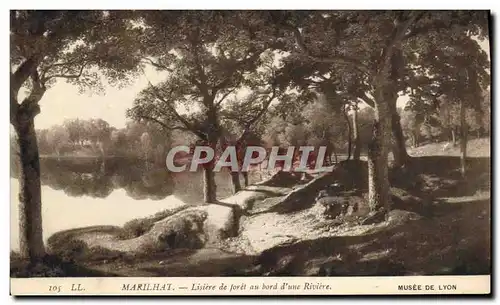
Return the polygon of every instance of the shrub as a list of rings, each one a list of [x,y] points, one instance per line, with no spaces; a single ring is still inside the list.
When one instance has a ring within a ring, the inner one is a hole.
[[[155,222],[151,219],[145,218],[142,219],[134,219],[125,223],[123,227],[123,231],[119,234],[119,238],[123,239],[127,239],[134,238],[138,237],[149,231],[153,226]]]
[[[121,239],[126,239],[135,238],[141,236],[147,232],[153,227],[155,222],[162,220],[188,208],[188,206],[181,206],[173,209],[161,211],[156,213],[152,217],[140,218],[131,220],[124,224],[122,232],[117,236]]]
[[[89,249],[86,243],[80,240],[76,239],[63,239],[58,243],[52,244],[50,251],[52,254],[58,257],[65,262],[71,262],[75,261],[85,257],[89,250]]]
[[[123,257],[125,253],[124,253],[120,251],[112,250],[100,246],[96,246],[89,249],[85,257],[88,260],[97,261],[118,259]]]
[[[11,250],[10,255],[11,262],[12,261],[16,261],[21,259],[21,257],[19,253]]]
[[[153,254],[162,252],[168,249],[165,243],[160,239],[155,239],[150,242],[142,244],[139,249],[139,253],[144,254]]]

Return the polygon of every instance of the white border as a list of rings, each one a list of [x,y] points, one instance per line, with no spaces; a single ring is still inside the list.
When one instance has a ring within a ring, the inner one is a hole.
[[[490,294],[490,276],[484,275],[478,276],[406,276],[396,277],[392,276],[376,277],[208,277],[188,278],[184,277],[168,278],[163,277],[153,278],[149,277],[141,278],[120,277],[110,278],[15,278],[11,279],[11,290],[14,295],[92,295],[98,294],[107,295],[175,295],[204,296],[208,295],[229,296],[316,295],[330,296],[335,295],[389,295],[440,294]]]

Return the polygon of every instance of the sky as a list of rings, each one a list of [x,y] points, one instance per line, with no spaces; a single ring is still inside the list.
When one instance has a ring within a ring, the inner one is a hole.
[[[61,124],[67,119],[83,119],[100,118],[106,121],[112,126],[119,128],[124,128],[127,120],[125,114],[126,110],[132,106],[135,98],[140,91],[148,86],[148,80],[155,84],[163,79],[151,69],[146,69],[145,75],[138,78],[134,83],[127,87],[119,89],[114,87],[106,86],[105,93],[100,95],[88,93],[79,94],[78,88],[63,81],[59,81],[51,88],[46,93],[40,102],[41,112],[35,119],[35,125],[37,129],[42,129],[51,127],[52,125]],[[398,101],[398,107],[403,106],[408,100],[408,96],[401,96]],[[489,42],[486,40],[480,43],[483,48],[489,55]]]

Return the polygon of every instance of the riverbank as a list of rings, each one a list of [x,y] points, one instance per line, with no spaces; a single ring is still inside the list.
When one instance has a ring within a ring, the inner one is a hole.
[[[100,227],[84,228],[55,233],[47,244],[56,255],[86,269],[103,275],[134,276],[222,276],[241,275],[411,275],[450,274],[488,274],[490,265],[490,158],[471,156],[469,163],[469,179],[462,181],[459,176],[459,159],[454,156],[441,156],[412,157],[411,166],[402,171],[391,171],[393,209],[385,220],[377,221],[366,221],[368,216],[366,174],[366,162],[350,162],[338,164],[333,172],[304,178],[287,173],[280,173],[264,182],[256,184],[216,204],[196,206],[183,206],[130,222],[122,227]],[[336,195],[331,197],[333,202],[341,201],[349,210],[335,218],[324,205],[315,200],[318,193],[334,186]],[[22,276],[23,266],[14,260],[13,276]]]

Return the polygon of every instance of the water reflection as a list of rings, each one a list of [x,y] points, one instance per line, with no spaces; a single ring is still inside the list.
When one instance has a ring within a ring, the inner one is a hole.
[[[112,158],[104,160],[95,158],[41,158],[41,183],[55,190],[59,190],[72,197],[89,196],[97,198],[107,198],[115,189],[124,189],[127,195],[132,199],[141,200],[145,199],[160,200],[172,195],[188,203],[200,203],[203,199],[202,172],[188,172],[174,173],[170,172],[163,166],[147,164],[143,161],[124,158]],[[216,173],[217,198],[223,198],[231,195],[231,186],[229,174],[225,172]],[[16,164],[12,164],[11,177],[17,178],[18,169]],[[250,176],[250,183],[260,180],[259,174]]]
[[[150,216],[160,211],[177,207],[185,203],[197,205],[203,201],[202,172],[194,172],[172,173],[160,166],[145,165],[143,161],[123,158],[108,159],[104,161],[92,158],[42,158],[41,163],[43,236],[45,240],[58,231],[88,226],[103,225],[121,226],[126,222],[132,219]],[[11,164],[11,249],[17,251],[19,247],[19,207],[18,202],[19,182],[15,179],[18,175],[17,165]],[[216,173],[217,197],[222,198],[229,196],[231,192],[230,175],[225,172]],[[250,176],[250,183],[260,179],[259,174]]]

